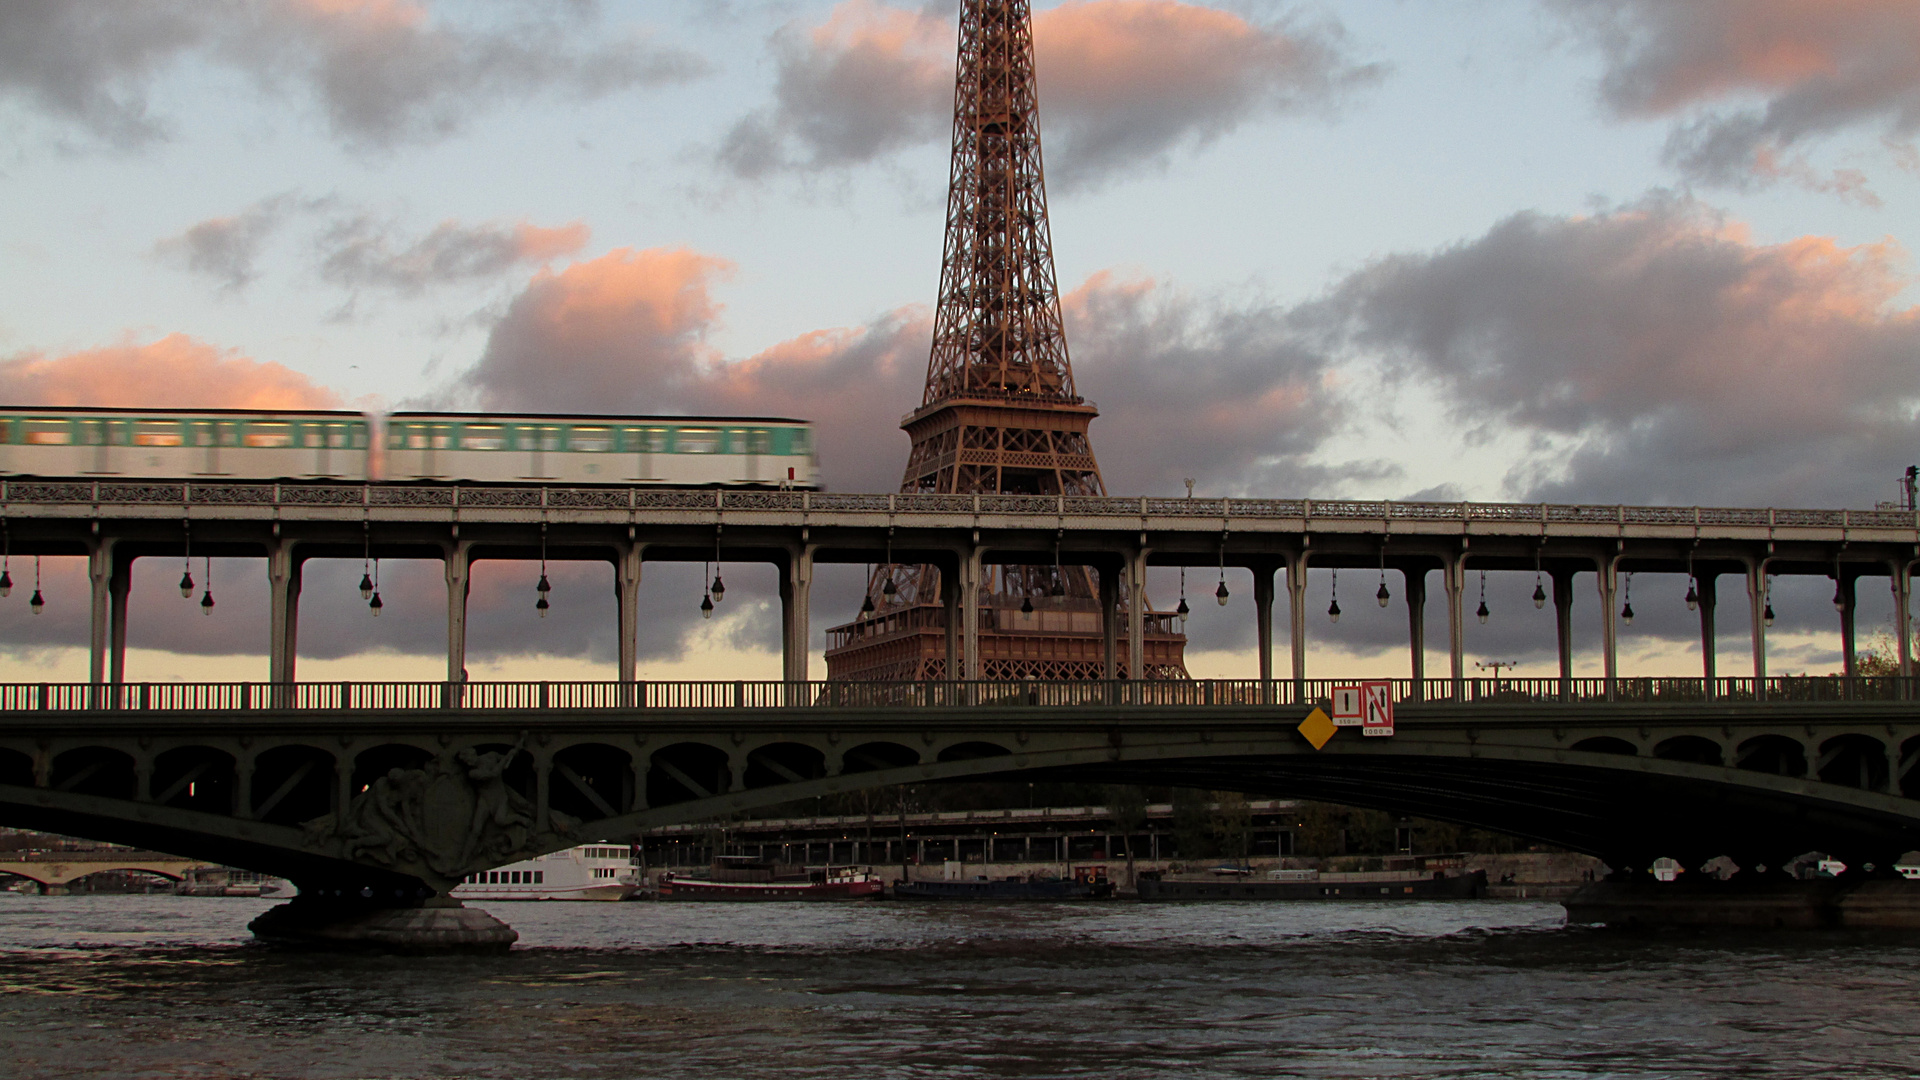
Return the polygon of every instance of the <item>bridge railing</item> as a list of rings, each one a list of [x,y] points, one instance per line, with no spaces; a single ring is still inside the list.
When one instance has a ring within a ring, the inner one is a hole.
[[[1095,707],[1268,705],[1298,707],[1329,703],[1336,687],[1356,680],[1192,680],[1047,681],[1031,680],[887,682],[733,680],[729,681],[353,682],[268,683],[0,684],[0,714],[93,712],[170,713],[469,711],[567,711],[841,708],[908,709],[962,706]],[[1691,704],[1709,702],[1862,702],[1913,700],[1917,681],[1898,677],[1780,676],[1763,680],[1648,677],[1566,679],[1517,677],[1463,679],[1457,687],[1451,679],[1388,679],[1393,699],[1401,704],[1454,702],[1489,706],[1547,704]]]

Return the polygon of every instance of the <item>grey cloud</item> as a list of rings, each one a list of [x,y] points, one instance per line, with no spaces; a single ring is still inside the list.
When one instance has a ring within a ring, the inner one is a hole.
[[[1094,0],[1043,11],[1036,16],[1036,61],[1048,141],[1050,178],[1062,189],[1093,187],[1127,172],[1162,166],[1178,151],[1200,147],[1261,116],[1324,112],[1383,75],[1383,66],[1355,64],[1339,24],[1288,19],[1261,26],[1213,8],[1164,0]],[[955,31],[950,16],[931,7],[909,10],[858,0],[840,5],[824,26],[789,25],[770,44],[778,70],[772,103],[740,119],[715,152],[720,163],[744,179],[843,169],[946,138],[951,127]]]
[[[154,247],[154,255],[184,265],[189,271],[214,278],[225,291],[240,291],[257,277],[256,263],[270,237],[283,223],[292,207],[292,200],[285,195],[261,201],[230,217],[208,219],[192,226],[180,235],[160,240]]]
[[[442,222],[425,235],[410,241],[396,237],[397,226],[363,215],[335,221],[316,238],[321,279],[347,289],[376,288],[413,296],[434,285],[489,279],[529,264],[537,265],[579,250],[589,236],[586,226],[578,224],[549,229],[522,224],[513,227],[493,222],[469,226],[453,221]]]
[[[1543,0],[1604,54],[1606,66],[1600,85],[1603,101],[1621,117],[1680,117],[1665,148],[1665,158],[1692,180],[1738,188],[1760,187],[1783,180],[1874,202],[1857,170],[1816,170],[1799,147],[1855,127],[1878,127],[1883,135],[1905,138],[1920,128],[1920,9],[1907,0],[1864,0],[1843,4],[1805,0]]]
[[[1437,392],[1440,406],[1465,427],[1535,436],[1538,450],[1506,478],[1510,492],[1531,499],[1719,504],[1869,505],[1891,495],[1891,482],[1920,440],[1920,313],[1894,306],[1907,281],[1888,247],[1847,250],[1815,237],[1773,246],[1755,245],[1694,203],[1659,196],[1634,207],[1582,219],[1517,214],[1475,240],[1432,254],[1395,256],[1356,273],[1299,318],[1319,325],[1348,351],[1383,358],[1395,376]]]
[[[290,86],[315,99],[335,137],[356,147],[376,149],[443,137],[461,129],[473,113],[542,91],[587,99],[690,79],[708,70],[700,58],[641,36],[606,34],[595,3],[515,7],[492,21],[434,18],[424,7],[403,3],[334,6],[306,0],[236,0],[218,5],[180,0],[129,0],[106,6],[47,0],[13,0],[0,15],[0,88],[119,146],[136,144],[162,134],[163,125],[147,115],[147,92],[166,69],[195,53],[226,64],[271,90]]]

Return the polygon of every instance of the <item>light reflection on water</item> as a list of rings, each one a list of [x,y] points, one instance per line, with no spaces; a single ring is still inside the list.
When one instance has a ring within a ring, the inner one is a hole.
[[[251,944],[244,924],[269,902],[158,897],[0,897],[0,1071],[10,1076],[269,1077],[1293,1077],[1912,1076],[1920,1072],[1920,939],[1853,934],[1761,936],[1629,935],[1564,926],[1559,906],[1522,903],[939,905],[498,904],[493,910],[521,931],[522,946],[506,957],[429,959],[292,953]]]

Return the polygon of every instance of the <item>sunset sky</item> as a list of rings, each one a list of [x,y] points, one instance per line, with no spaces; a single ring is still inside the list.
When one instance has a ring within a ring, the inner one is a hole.
[[[1920,198],[1920,5],[1910,0],[1333,0],[1306,3],[1071,0],[1036,3],[1036,38],[1053,229],[1076,379],[1101,410],[1092,441],[1114,494],[1210,494],[1872,507],[1920,455],[1920,292],[1908,248]],[[908,450],[896,418],[918,402],[939,272],[958,2],[247,0],[0,0],[0,402],[58,404],[772,413],[817,419],[826,484],[839,491],[895,488]],[[367,619],[353,565],[313,564],[302,603],[303,678],[441,678],[445,598],[437,563],[386,566],[386,618]],[[556,575],[556,618],[533,619],[532,567],[482,564],[473,595],[472,677],[613,677],[611,570],[576,566]],[[130,678],[265,678],[264,563],[216,559],[216,614],[202,620],[172,587],[178,565],[141,563],[134,585]],[[699,567],[648,566],[642,677],[778,676],[772,569],[739,566],[719,619],[697,619]],[[1,679],[84,679],[85,580],[76,559],[46,562],[48,613],[29,617],[21,588],[0,604]],[[1630,673],[1697,673],[1698,645],[1680,578],[1641,576],[1622,650]],[[1406,674],[1404,613],[1355,602],[1338,628],[1316,620],[1312,674]],[[1551,617],[1527,603],[1532,579],[1489,578],[1490,623],[1470,626],[1469,656],[1551,669]],[[1826,672],[1838,662],[1826,580],[1779,584],[1772,669]],[[1250,675],[1251,604],[1201,609],[1189,627],[1196,675]],[[815,636],[858,606],[858,571],[824,571],[814,599]],[[1750,671],[1737,584],[1723,585],[1721,673]],[[1862,637],[1892,623],[1883,580],[1860,584]],[[1582,671],[1597,669],[1598,611],[1582,578]],[[1176,576],[1155,570],[1154,601],[1172,606]],[[1324,610],[1330,582],[1314,574],[1310,608]]]

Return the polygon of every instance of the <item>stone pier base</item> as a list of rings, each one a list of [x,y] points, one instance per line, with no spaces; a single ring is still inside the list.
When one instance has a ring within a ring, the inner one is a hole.
[[[258,938],[275,943],[307,947],[348,948],[407,953],[506,952],[517,939],[517,931],[494,917],[446,898],[434,898],[417,907],[387,908],[296,900],[275,907],[253,920],[248,927]]]
[[[1857,928],[1866,929],[1920,929],[1920,882],[1882,879],[1853,882],[1835,880],[1803,881],[1784,879],[1741,883],[1737,877],[1731,881],[1685,880],[1674,882],[1599,882],[1586,886],[1562,901],[1570,923],[1618,926],[1777,929]]]

